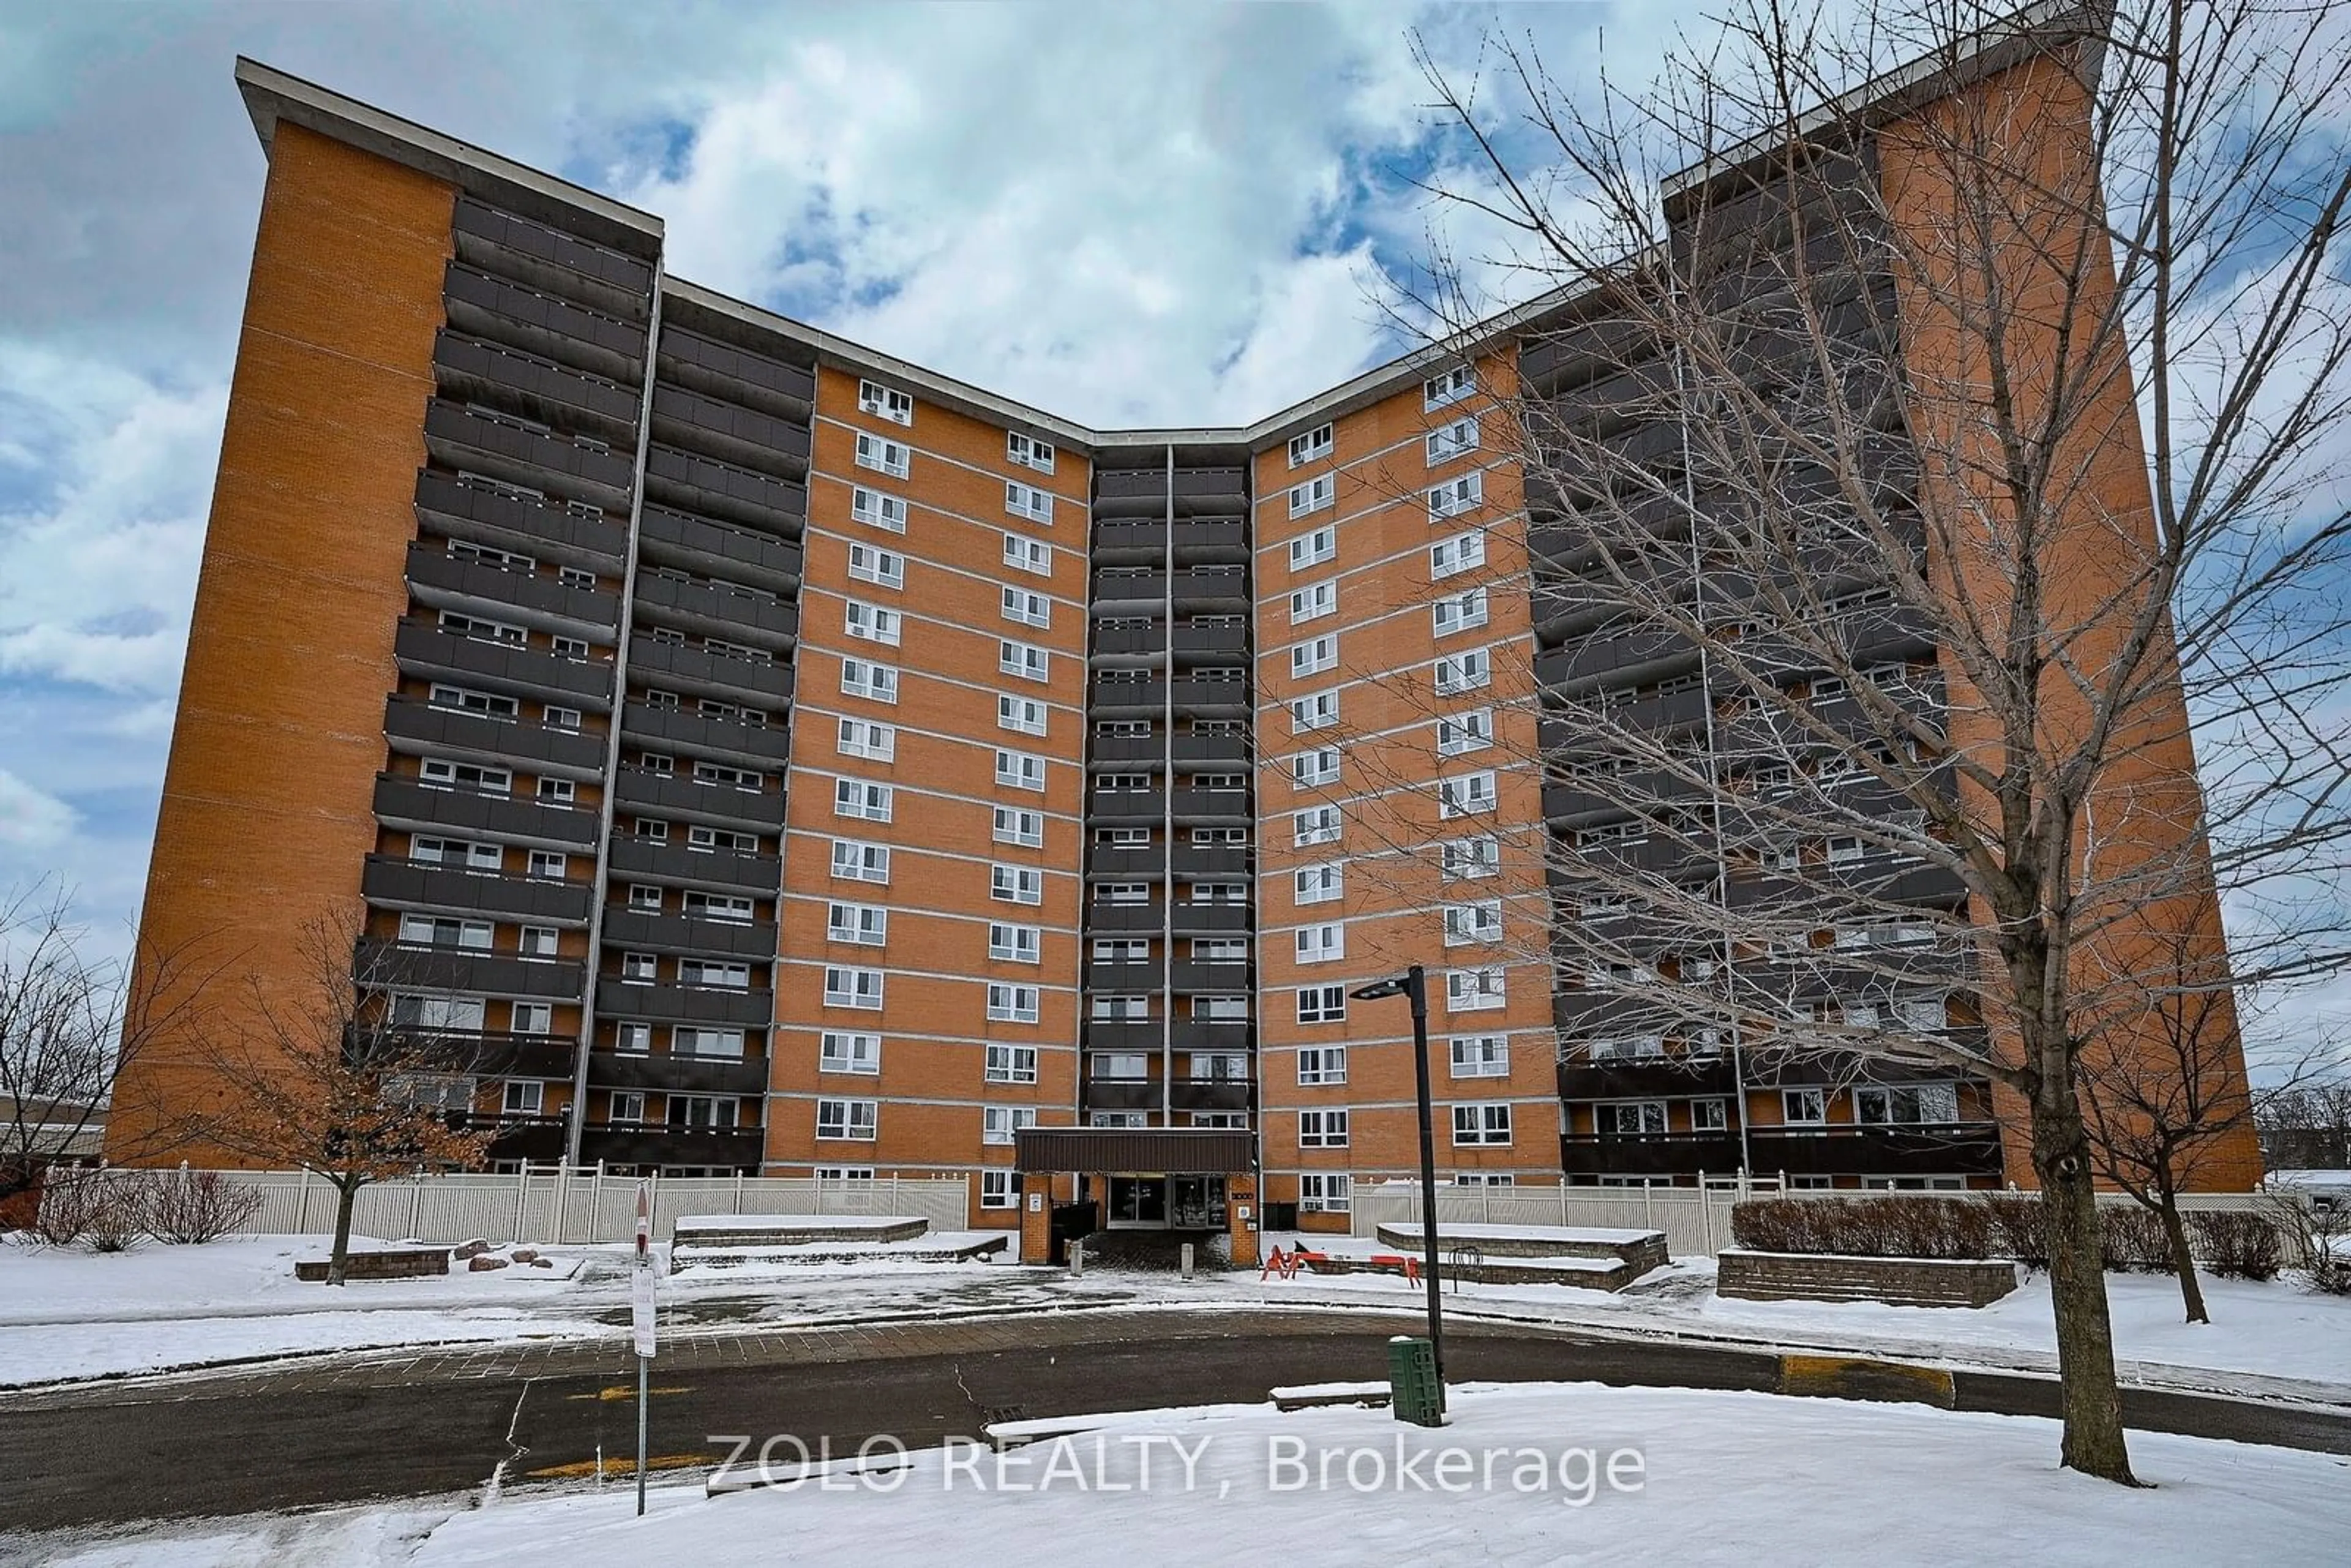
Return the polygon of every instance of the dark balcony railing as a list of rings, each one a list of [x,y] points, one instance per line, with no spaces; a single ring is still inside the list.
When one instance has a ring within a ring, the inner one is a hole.
[[[785,815],[785,795],[778,789],[753,790],[725,784],[700,782],[683,773],[665,774],[624,765],[616,772],[615,797],[620,805],[645,809],[647,814],[773,829],[779,827]]]
[[[1180,1051],[1238,1052],[1248,1050],[1254,1027],[1246,1020],[1209,1020],[1179,1018],[1170,1024],[1169,1041],[1172,1048]]]
[[[574,1071],[578,1042],[566,1036],[498,1031],[459,1031],[394,1027],[389,1030],[346,1030],[346,1049],[373,1051],[391,1041],[413,1069],[501,1078],[569,1079]]]
[[[773,723],[791,700],[795,685],[793,666],[781,657],[763,660],[641,637],[630,648],[631,674],[644,683],[694,694],[707,694],[768,711]]]
[[[429,531],[477,539],[541,559],[588,567],[617,579],[622,572],[628,538],[624,523],[600,511],[583,511],[560,502],[518,495],[430,469],[419,473],[415,504]]]
[[[614,906],[607,909],[602,928],[603,939],[611,946],[631,950],[744,958],[756,961],[773,960],[778,955],[778,926],[769,921],[737,922],[694,917]],[[612,869],[616,875],[624,874],[616,862]],[[615,851],[627,840],[616,840]]]
[[[1675,1176],[1736,1172],[1741,1164],[1737,1134],[1727,1131],[1689,1134],[1562,1134],[1562,1171],[1569,1176],[1604,1176],[1669,1178]]]
[[[1156,734],[1139,736],[1096,736],[1091,741],[1091,761],[1097,766],[1135,765],[1164,762],[1168,749],[1168,737]]]
[[[607,852],[610,873],[616,879],[649,881],[747,892],[772,896],[780,884],[780,861],[773,854],[748,854],[730,850],[697,850],[686,844],[618,834],[611,841]]]
[[[655,571],[641,573],[634,587],[638,604],[664,611],[668,617],[700,623],[728,640],[789,644],[798,634],[799,616],[796,605],[774,594],[728,582],[702,579],[687,580]]]
[[[373,800],[374,813],[382,825],[402,831],[483,832],[503,840],[572,851],[593,851],[599,821],[595,811],[548,804],[525,797],[496,795],[425,785],[414,778],[379,774]]]
[[[437,755],[465,754],[508,763],[517,762],[568,774],[590,775],[601,773],[605,760],[605,736],[517,718],[503,718],[394,695],[387,699],[383,728],[395,750]]]
[[[1171,1107],[1177,1111],[1245,1111],[1250,1108],[1253,1084],[1246,1079],[1179,1079],[1173,1080],[1168,1087]]]
[[[664,1054],[636,1054],[600,1051],[590,1053],[589,1083],[597,1088],[745,1095],[763,1094],[768,1082],[768,1062],[765,1057],[727,1058]]]
[[[1709,1058],[1673,1055],[1594,1059],[1582,1054],[1562,1061],[1557,1070],[1559,1093],[1563,1100],[1635,1098],[1646,1096],[1672,1097],[1734,1092],[1739,1083],[1739,1070],[1728,1056],[1718,1054]]]
[[[585,428],[632,447],[640,398],[635,388],[555,365],[522,352],[444,329],[436,339],[434,360],[437,381],[445,392],[461,401],[478,397],[496,405],[517,407],[530,418],[567,428]]]
[[[590,497],[610,506],[626,507],[632,482],[632,455],[602,444],[593,445],[484,414],[435,398],[428,406],[423,427],[428,450],[451,467],[485,471],[512,482]]]
[[[1170,684],[1169,699],[1177,713],[1202,712],[1238,715],[1247,712],[1251,703],[1250,684],[1245,680],[1179,678]]]
[[[1153,1080],[1089,1078],[1084,1086],[1082,1099],[1089,1109],[1113,1110],[1156,1110],[1164,1102],[1160,1084]]]
[[[508,214],[465,195],[458,198],[452,223],[462,252],[470,248],[470,241],[480,240],[509,258],[520,257],[545,263],[606,293],[642,299],[650,290],[652,268],[647,263],[528,219]]]
[[[1247,904],[1198,904],[1179,902],[1172,906],[1170,925],[1178,936],[1205,935],[1244,935],[1253,928],[1253,912]]]
[[[1145,934],[1160,932],[1165,924],[1162,904],[1155,901],[1139,904],[1092,902],[1084,905],[1084,924],[1089,931],[1106,934],[1123,933]]]
[[[504,341],[569,362],[577,362],[614,378],[633,373],[644,360],[645,327],[483,272],[453,259],[444,276],[444,303],[449,323],[463,331]]]
[[[1091,849],[1086,861],[1086,871],[1090,876],[1105,879],[1137,878],[1155,878],[1165,874],[1168,852],[1164,843],[1139,847],[1114,848],[1097,846]]]
[[[777,593],[789,593],[803,574],[804,554],[800,542],[760,530],[714,521],[663,507],[644,507],[639,523],[640,548],[648,561],[675,563],[715,575],[738,580]]]
[[[406,567],[407,582],[418,600],[435,608],[468,611],[494,618],[538,622],[554,621],[577,635],[597,635],[608,642],[618,623],[619,595],[611,590],[569,586],[554,576],[507,569],[454,554],[434,540],[418,539],[410,545]]]
[[[806,517],[806,488],[800,484],[656,443],[649,446],[646,472],[648,498],[658,496],[674,506],[709,516],[796,533]]]
[[[599,978],[596,992],[598,1016],[758,1029],[768,1026],[774,1019],[773,993],[764,988],[741,989],[624,981],[609,976]]]
[[[1166,801],[1164,792],[1155,790],[1096,791],[1087,796],[1086,811],[1088,818],[1107,821],[1156,821],[1165,815]]]
[[[773,359],[665,322],[658,348],[660,376],[706,392],[804,418],[812,407],[817,385],[813,370]]]
[[[660,750],[674,749],[773,768],[785,762],[789,757],[789,731],[784,725],[705,715],[684,708],[655,707],[632,701],[624,708],[622,726],[625,738]]]
[[[520,955],[369,939],[360,943],[353,972],[371,987],[390,989],[414,988],[507,997],[579,1000],[583,997],[584,967],[578,960],[525,957]]]
[[[1174,760],[1178,767],[1195,769],[1246,772],[1254,766],[1254,755],[1250,738],[1246,733],[1223,733],[1219,734],[1177,734],[1171,738]]]
[[[395,632],[395,654],[404,671],[420,675],[446,677],[461,683],[485,685],[494,690],[550,699],[560,705],[602,709],[610,705],[612,667],[609,661],[574,658],[540,649],[454,633],[418,619],[402,619]]]
[[[1179,842],[1174,852],[1173,870],[1177,876],[1245,876],[1252,870],[1252,852],[1248,847],[1238,845],[1198,846]]]
[[[594,889],[590,883],[533,878],[373,855],[368,856],[362,874],[362,894],[369,902],[387,906],[479,914],[536,923],[579,925],[586,924]]]
[[[1249,990],[1249,965],[1246,960],[1227,963],[1180,957],[1170,966],[1169,987],[1176,991],[1188,993],[1243,993]],[[1230,1026],[1204,1024],[1196,1027],[1213,1030],[1230,1028],[1239,1031],[1238,1040],[1245,1045],[1249,1024],[1243,1022]],[[1196,1043],[1213,1043],[1205,1039]]]
[[[1597,685],[1620,685],[1655,679],[1682,669],[1698,667],[1698,646],[1673,630],[1637,626],[1601,634],[1577,636],[1562,647],[1537,657],[1537,676],[1541,685],[1572,692]]]
[[[1246,789],[1211,789],[1179,788],[1173,792],[1170,807],[1173,817],[1178,821],[1219,822],[1246,821],[1250,817],[1249,796]]]
[[[781,418],[709,393],[676,385],[656,383],[653,410],[653,432],[658,438],[673,445],[698,447],[726,460],[762,469],[774,469],[804,476],[810,450],[810,432],[805,423]]]
[[[701,1167],[734,1166],[747,1170],[758,1167],[765,1148],[765,1130],[759,1127],[711,1128],[654,1124],[590,1123],[583,1129],[580,1158],[587,1163],[668,1166]]]
[[[2001,1169],[2000,1128],[1994,1123],[1970,1123],[1940,1126],[1840,1124],[1804,1129],[1752,1126],[1746,1136],[1752,1174],[1851,1177],[1916,1176],[1997,1176]],[[1660,1177],[1734,1172],[1742,1164],[1739,1134],[1733,1131],[1690,1134],[1569,1134],[1562,1137],[1562,1165],[1566,1174]]]
[[[525,1161],[534,1164],[551,1164],[563,1158],[566,1138],[566,1124],[561,1116],[505,1116],[493,1113],[453,1120],[494,1134],[484,1155],[492,1162]]]

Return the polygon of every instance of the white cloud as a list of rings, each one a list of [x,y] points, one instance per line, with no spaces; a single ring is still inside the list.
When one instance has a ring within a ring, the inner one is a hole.
[[[67,803],[45,793],[5,768],[0,768],[0,844],[18,851],[46,847],[62,841],[76,826],[76,814]]]

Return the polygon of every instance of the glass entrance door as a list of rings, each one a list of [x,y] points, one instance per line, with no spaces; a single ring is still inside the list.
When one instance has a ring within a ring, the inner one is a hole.
[[[1109,1178],[1110,1197],[1109,1221],[1113,1224],[1165,1226],[1167,1221],[1168,1180],[1165,1177],[1128,1176],[1113,1176]]]
[[[1172,1197],[1172,1224],[1180,1229],[1222,1229],[1227,1225],[1226,1178],[1221,1176],[1180,1176],[1170,1178]]]

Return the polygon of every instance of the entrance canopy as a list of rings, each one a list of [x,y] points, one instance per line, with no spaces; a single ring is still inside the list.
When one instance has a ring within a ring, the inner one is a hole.
[[[1254,1135],[1247,1130],[1217,1128],[1124,1128],[1024,1127],[1016,1131],[1016,1165],[1022,1173],[1228,1174],[1251,1172],[1255,1164]]]

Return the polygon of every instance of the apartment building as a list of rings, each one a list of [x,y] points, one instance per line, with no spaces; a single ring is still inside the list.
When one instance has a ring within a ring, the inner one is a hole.
[[[1520,390],[1567,409],[1608,392],[1576,370],[1574,300],[1548,300],[1239,429],[1100,432],[666,275],[661,220],[248,60],[236,78],[271,162],[150,883],[141,948],[202,944],[252,975],[256,996],[298,989],[304,933],[355,916],[355,974],[397,1021],[470,1046],[470,1069],[410,1088],[496,1129],[494,1162],[599,1161],[616,1170],[970,1176],[976,1223],[1012,1223],[1018,1128],[1071,1124],[1249,1128],[1268,1219],[1341,1226],[1360,1186],[1406,1175],[1417,1158],[1409,1017],[1349,990],[1415,962],[1430,970],[1439,1166],[1460,1185],[1699,1179],[1745,1167],[1806,1182],[1990,1185],[2020,1168],[2015,1118],[1980,1078],[1750,1069],[1737,1052],[1649,1041],[1551,953],[1563,858],[1603,851],[1608,811],[1547,748],[1545,702],[1602,685],[1686,728],[1718,699],[1688,649],[1590,651],[1570,499],[1521,493]],[[1220,1178],[1136,1171],[1098,1195],[1112,1223],[1223,1225]],[[193,1054],[154,1050],[126,1103],[197,1106],[214,1087]],[[1894,625],[1884,648],[1934,690],[1935,646]],[[1966,1028],[1965,988],[1954,976],[1935,995]],[[1952,905],[1959,889],[1921,879],[1917,897]]]

